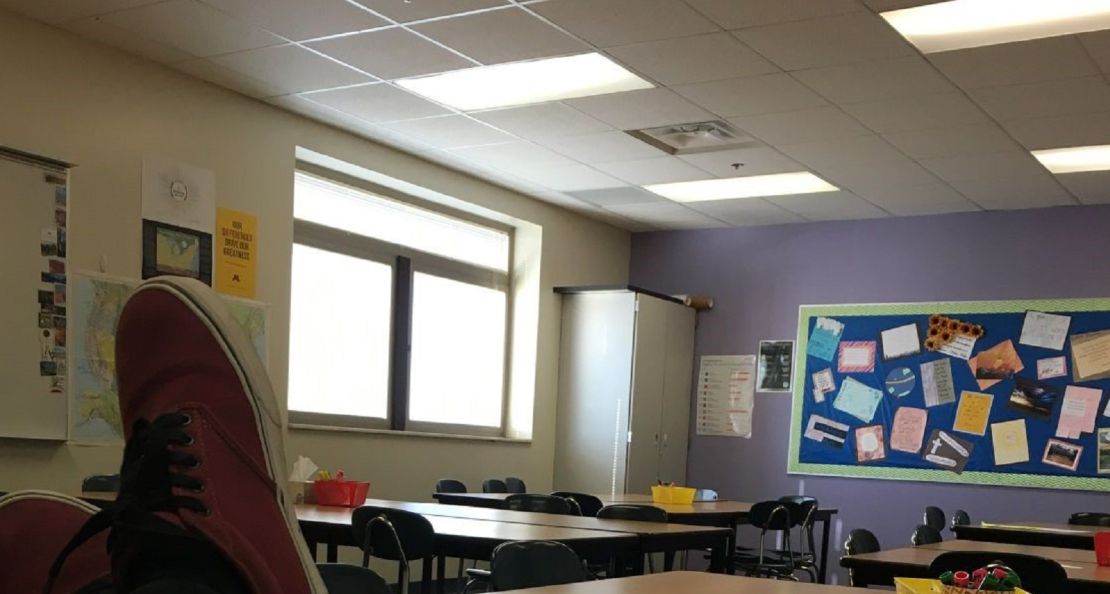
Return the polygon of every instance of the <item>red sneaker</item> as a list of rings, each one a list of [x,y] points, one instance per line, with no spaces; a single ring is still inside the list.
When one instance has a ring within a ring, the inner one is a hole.
[[[87,521],[98,511],[96,507],[70,496],[44,491],[22,491],[0,497],[0,555],[4,568],[0,573],[0,592],[39,594],[47,583],[51,564]],[[109,572],[110,566],[105,534],[97,537],[86,541],[69,555],[64,568],[55,580],[53,591],[62,594],[75,594],[82,591],[100,590],[110,585]]]
[[[246,335],[231,318],[222,300],[207,286],[195,280],[176,277],[159,277],[143,282],[129,298],[120,317],[116,339],[116,363],[121,413],[128,441],[121,477],[121,492],[112,535],[113,574],[124,591],[136,585],[127,575],[133,560],[149,554],[149,543],[169,526],[211,545],[234,568],[249,590],[259,594],[327,594],[302,537],[291,503],[285,495],[286,471],[279,409],[266,372]]]

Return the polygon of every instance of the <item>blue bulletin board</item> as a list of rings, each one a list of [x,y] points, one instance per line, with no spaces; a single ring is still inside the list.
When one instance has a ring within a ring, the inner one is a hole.
[[[800,307],[795,368],[788,473],[1099,491],[1110,490],[1110,410],[1110,299],[1059,300],[808,306]]]

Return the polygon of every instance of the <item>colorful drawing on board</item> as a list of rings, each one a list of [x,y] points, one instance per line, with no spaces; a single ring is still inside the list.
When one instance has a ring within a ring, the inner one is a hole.
[[[881,460],[885,458],[884,435],[883,425],[872,425],[870,426],[860,427],[855,430],[855,438],[857,462],[862,463]]]
[[[835,356],[845,324],[831,318],[818,317],[808,341],[807,354],[811,356],[831,362]]]
[[[1042,459],[1043,463],[1065,469],[1074,472],[1078,467],[1080,458],[1084,448],[1079,445],[1055,439],[1048,439]]]
[[[888,394],[897,398],[903,398],[911,394],[916,385],[916,376],[910,368],[904,366],[892,369],[887,375],[884,384]]]
[[[934,429],[926,443],[922,457],[925,461],[946,470],[949,470],[958,474],[962,473],[974,449],[974,443],[964,440],[940,429]]]

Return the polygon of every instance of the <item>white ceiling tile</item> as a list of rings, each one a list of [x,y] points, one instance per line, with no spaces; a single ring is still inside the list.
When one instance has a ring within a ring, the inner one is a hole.
[[[634,185],[644,185],[708,179],[712,177],[709,173],[691,165],[675,157],[668,156],[654,158],[596,164],[596,168],[614,177]]]
[[[850,14],[744,29],[734,33],[742,42],[787,71],[822,67],[915,55],[916,51],[881,18],[868,12]]]
[[[1002,210],[1036,208],[1076,204],[1076,200],[1065,191],[1048,174],[1035,180],[1023,179],[985,179],[953,182],[952,186],[962,194],[986,210]]]
[[[608,53],[633,69],[665,85],[673,85],[741,77],[777,72],[778,68],[725,32],[629,45],[609,49]]]
[[[1085,172],[1056,175],[1057,180],[1062,184],[1076,197],[1084,204],[1110,204],[1110,171],[1095,171],[1093,172]]]
[[[577,136],[558,137],[541,140],[541,143],[554,150],[583,162],[596,164],[610,162],[664,156],[662,151],[621,131],[607,132]]]
[[[571,195],[591,203],[606,207],[618,205],[651,203],[666,201],[662,197],[638,187],[626,186],[627,187],[610,188],[572,192]]]
[[[401,0],[357,0],[358,3],[398,22],[407,22],[469,12],[489,8],[509,6],[509,2],[505,0],[418,0],[409,2]]]
[[[308,2],[301,0],[201,0],[207,4],[249,23],[295,41],[363,30],[389,25],[389,21],[379,17],[364,9],[344,0],[315,0]]]
[[[615,205],[607,208],[632,220],[663,229],[692,229],[721,228],[729,226],[721,221],[698,212],[684,205],[668,201],[654,203]]]
[[[459,17],[437,20],[412,26],[415,30],[485,64],[491,64],[578,53],[589,51],[590,47],[521,9],[514,9],[489,11]]]
[[[989,118],[973,103],[960,93],[903,97],[858,103],[843,106],[846,111],[866,126],[879,133],[891,133],[912,130],[947,127],[963,124],[972,124],[990,122]]]
[[[771,225],[804,222],[804,218],[762,198],[747,198],[743,199],[708,201],[691,203],[687,206],[697,211],[735,226],[741,227],[746,226]]]
[[[171,67],[189,75],[254,98],[263,98],[283,94],[285,91],[279,87],[258,80],[250,76],[229,69],[205,59],[196,58],[172,64]]]
[[[902,162],[906,157],[879,136],[868,136],[822,140],[781,146],[777,147],[788,156],[813,168],[832,168],[861,163],[874,164],[893,161]]]
[[[308,99],[340,110],[371,122],[379,122],[421,118],[449,114],[449,110],[386,83],[370,84],[316,92],[303,95]]]
[[[930,54],[927,58],[962,88],[970,88],[1035,82],[1093,75],[1098,71],[1075,36],[1060,36],[1027,41]]]
[[[484,124],[459,115],[449,115],[422,119],[398,121],[381,124],[382,126],[438,148],[450,148],[512,141],[514,138]]]
[[[854,192],[879,188],[924,185],[934,183],[938,181],[932,173],[909,159],[903,160],[886,160],[874,163],[854,163],[816,169],[820,176],[838,187],[850,190]]]
[[[572,192],[603,188],[621,187],[626,184],[585,165],[576,164],[572,165],[556,166],[522,172],[520,176],[551,189],[566,192]]]
[[[309,44],[313,48],[339,60],[384,79],[393,79],[426,74],[437,73],[475,66],[471,62],[411,32],[396,28],[323,40]]]
[[[378,141],[411,153],[418,153],[431,150],[433,147],[397,133],[379,127],[373,124],[326,106],[312,102],[297,95],[284,95],[265,98],[266,102],[317,121],[339,128],[351,133]]]
[[[1110,144],[1110,112],[1093,114],[1078,114],[1054,117],[1002,122],[1003,127],[1019,142],[1030,150],[1079,146]]]
[[[449,150],[449,152],[484,166],[505,171],[509,173],[517,174],[547,167],[573,165],[575,162],[559,154],[526,141],[516,141],[500,144],[468,147]]]
[[[909,216],[930,215],[976,211],[980,210],[978,206],[944,183],[937,183],[915,186],[898,185],[857,190],[854,193],[896,216]]]
[[[707,109],[723,117],[734,117],[803,109],[827,105],[826,101],[787,74],[779,74],[723,80],[676,86],[674,90]]]
[[[678,158],[718,177],[726,178],[802,171],[806,168],[773,148],[767,147],[754,147],[680,155]]]
[[[861,11],[863,7],[855,0],[687,0],[689,4],[725,29],[735,29],[822,17]]]
[[[830,106],[794,111],[733,118],[728,121],[751,135],[773,144],[791,144],[835,138],[842,138],[874,134],[838,108]]]
[[[1078,37],[1090,56],[1094,59],[1100,69],[1104,72],[1110,73],[1110,31],[1099,31],[1096,32],[1080,34]]]
[[[533,10],[589,42],[601,47],[610,47],[655,40],[689,36],[719,30],[713,23],[679,0],[550,0],[528,6]]]
[[[883,135],[886,140],[912,158],[923,159],[968,154],[978,154],[1021,150],[1020,146],[996,124],[988,123],[962,126],[897,132]]]
[[[621,93],[617,93],[567,100],[566,104],[593,117],[622,130],[629,130],[674,124],[697,122],[715,119],[714,116],[668,89],[656,88]]]
[[[56,24],[61,22],[154,3],[163,0],[9,0],[0,0],[0,7],[6,8],[34,19],[52,24]]]
[[[224,55],[211,59],[217,64],[252,77],[267,84],[283,89],[287,93],[296,93],[367,82],[373,79],[361,73],[330,60],[296,45],[274,46]]]
[[[800,195],[770,197],[766,199],[775,204],[812,221],[831,220],[844,220],[888,217],[887,212],[848,191],[839,191]]]
[[[283,42],[280,38],[242,22],[194,0],[169,0],[167,1],[111,13],[100,17],[107,23],[147,38],[160,41],[198,57],[205,57],[273,45]]]
[[[1101,76],[972,89],[968,92],[976,102],[993,117],[1000,120],[1025,119],[1084,113],[1096,113],[1110,110],[1110,84]]]
[[[97,17],[89,17],[65,22],[57,25],[61,28],[77,34],[87,39],[101,43],[124,51],[128,53],[160,63],[172,63],[195,59],[192,55],[174,47],[129,31],[124,30]]]
[[[580,112],[560,103],[547,103],[543,104],[473,113],[472,116],[520,137],[537,140],[566,136],[587,134],[613,130],[609,126]]]
[[[841,104],[914,95],[947,93],[956,91],[955,87],[936,71],[934,67],[920,57],[912,57],[871,61],[841,66],[795,71],[793,76],[830,101]]]
[[[945,181],[956,182],[983,179],[1007,179],[1014,180],[1043,178],[1049,176],[1047,170],[1027,151],[966,155],[919,160],[919,163]]]

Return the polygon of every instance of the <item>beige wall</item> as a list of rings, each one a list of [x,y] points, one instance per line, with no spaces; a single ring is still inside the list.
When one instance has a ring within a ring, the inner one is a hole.
[[[140,267],[140,172],[142,155],[156,153],[215,170],[219,205],[257,214],[259,221],[260,260],[258,298],[273,305],[270,351],[272,376],[283,401],[286,382],[294,148],[301,146],[541,225],[544,244],[540,264],[538,332],[533,439],[530,444],[501,443],[292,430],[286,443],[289,455],[307,454],[319,463],[374,481],[374,494],[393,498],[427,499],[436,478],[453,475],[476,487],[482,477],[516,474],[541,490],[550,486],[552,472],[560,306],[551,286],[627,282],[629,237],[627,233],[308,120],[0,10],[0,144],[77,163],[71,182],[69,253],[71,270],[99,270],[103,261],[105,273],[137,278]],[[0,490],[36,487],[73,491],[85,474],[115,470],[121,450],[0,440]]]

